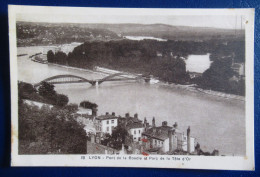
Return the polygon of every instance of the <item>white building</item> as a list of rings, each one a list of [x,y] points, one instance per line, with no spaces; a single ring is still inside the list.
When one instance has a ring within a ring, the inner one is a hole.
[[[133,138],[134,143],[135,142],[137,142],[141,141],[142,135],[143,131],[144,133],[144,128],[142,124],[143,123],[133,123],[129,125],[127,125],[127,129],[129,133]]]
[[[119,120],[121,125],[123,125],[128,132],[128,133],[132,139],[133,142],[137,142],[141,141],[142,135],[142,134],[144,131],[144,127],[142,121],[138,119],[138,114],[135,114],[134,117],[132,117],[128,114],[130,113],[126,113],[125,117],[120,117]]]
[[[115,116],[115,113],[109,114],[107,111],[106,115],[103,115],[96,117],[94,123],[95,121],[96,132],[109,133],[110,135],[112,134],[112,130],[118,125],[118,117]]]

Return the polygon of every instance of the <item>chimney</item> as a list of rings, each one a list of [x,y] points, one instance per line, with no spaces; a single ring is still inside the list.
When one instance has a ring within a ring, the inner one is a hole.
[[[138,113],[134,114],[134,118],[138,118],[138,114],[136,114]]]
[[[106,115],[109,115],[109,112],[106,112]]]
[[[115,116],[115,112],[112,112],[112,116]]]
[[[145,126],[147,122],[146,117],[145,116],[144,121]]]
[[[152,127],[155,127],[155,118],[153,116],[152,123]]]
[[[173,131],[172,130],[168,130],[169,144],[169,152],[172,152],[173,150]]]
[[[178,125],[176,121],[173,126],[176,130],[178,127]]]
[[[127,118],[131,117],[130,116],[129,113],[126,113],[125,116]]]
[[[190,142],[190,125],[187,130],[187,152],[190,153],[190,145],[191,147]]]
[[[162,124],[162,126],[167,126],[167,121],[163,121]]]

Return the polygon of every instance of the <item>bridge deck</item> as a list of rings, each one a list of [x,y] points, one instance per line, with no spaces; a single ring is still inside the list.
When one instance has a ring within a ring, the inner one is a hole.
[[[69,75],[61,75],[53,76],[49,78],[45,79],[42,81],[34,85],[36,87],[40,86],[42,82],[47,82],[53,84],[62,84],[83,83],[87,83],[85,82],[92,84],[90,85],[95,85],[96,83],[100,84],[104,82],[113,81],[123,81],[138,80],[142,77],[139,76],[134,78],[130,77],[126,77],[127,74],[125,73],[117,73],[115,74],[114,74],[107,76],[102,79],[93,80],[89,80],[79,76]],[[121,78],[116,78],[116,77],[120,77]]]

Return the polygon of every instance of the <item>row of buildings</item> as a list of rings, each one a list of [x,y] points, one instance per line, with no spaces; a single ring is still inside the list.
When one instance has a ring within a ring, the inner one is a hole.
[[[134,114],[134,116],[130,116],[130,114],[126,112],[125,116],[117,116],[113,111],[110,115],[107,111],[107,113],[103,115],[97,116],[84,115],[81,110],[81,114],[78,114],[77,119],[85,125],[85,129],[91,138],[91,142],[95,144],[100,144],[106,135],[112,135],[113,131],[119,126],[127,131],[127,137],[122,147],[126,153],[135,154],[140,154],[145,152],[151,154],[173,154],[176,152],[181,152],[185,154],[191,154],[195,152],[195,138],[191,136],[191,130],[189,126],[186,133],[186,134],[179,129],[177,122],[173,125],[168,125],[167,121],[163,121],[162,124],[157,126],[155,122],[155,118],[152,119],[152,125],[149,124],[145,117],[143,121],[138,118],[138,114]],[[109,151],[112,153],[116,153],[116,149],[115,152]]]

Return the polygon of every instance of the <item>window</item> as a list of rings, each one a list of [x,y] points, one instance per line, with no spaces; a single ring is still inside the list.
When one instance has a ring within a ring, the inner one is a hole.
[[[141,138],[139,136],[138,141],[141,141]]]
[[[114,120],[111,120],[111,123],[114,123]]]
[[[136,140],[136,137],[134,137],[134,140]]]
[[[134,130],[134,134],[136,134],[136,130]]]
[[[112,126],[112,131],[114,128],[114,126]]]
[[[141,130],[139,130],[139,134],[141,134]]]
[[[109,132],[109,127],[107,127],[107,132]]]
[[[109,120],[107,120],[107,124],[109,124]]]

